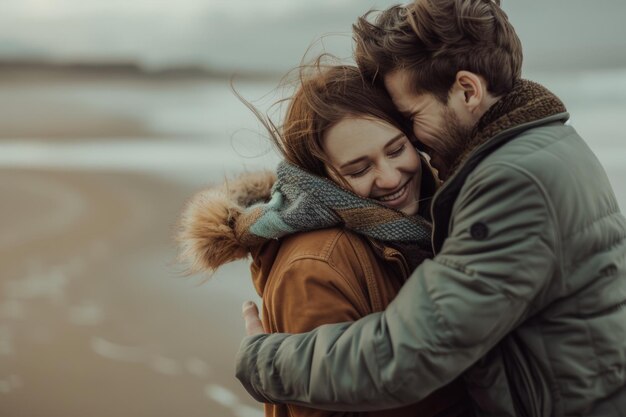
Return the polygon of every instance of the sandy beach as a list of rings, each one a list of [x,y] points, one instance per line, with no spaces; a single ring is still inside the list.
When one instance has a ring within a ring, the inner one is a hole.
[[[171,242],[173,223],[182,203],[192,190],[144,176],[114,173],[85,173],[3,170],[0,174],[0,191],[12,198],[0,204],[0,227],[3,232],[0,248],[3,292],[0,311],[0,407],[6,416],[111,416],[169,416],[181,413],[192,416],[253,416],[258,408],[244,394],[233,377],[233,357],[242,333],[238,315],[240,303],[251,295],[245,268],[234,268],[202,286],[197,278],[179,277],[180,267],[172,263],[175,251]],[[242,289],[228,281],[229,291],[222,288],[226,279],[239,281]]]
[[[245,267],[235,266],[202,286],[198,277],[184,278],[179,275],[181,268],[173,263],[175,252],[171,239],[174,221],[182,203],[193,190],[145,176],[129,174],[1,170],[0,175],[0,193],[11,198],[0,203],[0,259],[3,289],[0,304],[0,408],[6,416],[168,416],[182,414],[193,416],[255,416],[260,408],[247,398],[233,377],[233,356],[243,332],[239,320],[239,305],[252,294]]]
[[[120,169],[64,167],[62,162],[51,169],[43,156],[43,163],[0,167],[0,321],[0,415],[21,417],[140,416],[217,416],[252,417],[262,415],[262,406],[250,399],[234,377],[234,355],[244,332],[239,313],[242,301],[255,297],[245,261],[225,268],[206,283],[203,276],[183,277],[182,266],[175,263],[176,249],[173,239],[177,217],[186,200],[203,184],[221,178],[210,165],[193,173],[145,172],[132,166]],[[0,107],[23,115],[20,121],[3,114],[0,142],[57,144],[69,147],[98,137],[103,144],[127,140],[129,135],[148,147],[152,140],[170,134],[150,126],[151,108],[142,97],[158,86],[131,80],[74,82],[66,79],[13,80],[0,82]],[[169,85],[162,85],[157,98],[175,98]],[[110,101],[120,101],[120,111],[105,111]],[[137,99],[131,103],[115,96],[115,92]],[[110,91],[105,100],[96,96],[101,91]],[[196,140],[181,129],[180,137]],[[128,106],[136,106],[137,112],[128,111]],[[129,122],[121,122],[124,111]]]
[[[177,217],[186,200],[206,183],[217,182],[233,172],[269,167],[276,161],[259,135],[259,126],[230,91],[226,80],[142,80],[120,77],[84,77],[79,74],[38,74],[0,76],[0,309],[0,415],[11,417],[169,417],[173,415],[216,417],[262,417],[262,407],[247,396],[234,377],[234,355],[244,332],[239,314],[242,301],[256,298],[245,261],[227,265],[206,283],[203,276],[182,277],[173,239]],[[626,207],[626,154],[620,116],[626,109],[626,87],[619,72],[612,83],[596,84],[605,78],[555,76],[553,85],[571,110],[573,122],[605,165],[622,208]],[[241,91],[253,98],[271,90],[272,83],[244,83]],[[239,141],[232,139],[243,128],[250,134]]]

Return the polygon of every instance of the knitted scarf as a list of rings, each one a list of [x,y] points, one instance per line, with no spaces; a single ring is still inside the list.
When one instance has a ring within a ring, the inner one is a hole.
[[[241,242],[249,246],[254,246],[268,239],[275,239],[298,232],[334,227],[343,227],[356,233],[384,242],[410,242],[424,248],[430,248],[431,224],[419,216],[408,216],[399,211],[387,207],[375,200],[361,197],[327,179],[312,174],[290,163],[283,161],[278,165],[276,181],[272,189],[270,201],[258,203],[247,208],[238,217],[235,225],[235,233]]]

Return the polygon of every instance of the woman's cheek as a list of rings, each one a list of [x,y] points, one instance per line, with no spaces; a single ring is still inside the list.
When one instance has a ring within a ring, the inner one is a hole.
[[[371,183],[371,180],[366,177],[354,179],[350,179],[348,180],[353,191],[355,193],[361,197],[367,198],[370,197],[371,189],[371,185],[367,185]]]
[[[403,161],[403,165],[406,171],[409,171],[415,173],[421,171],[421,161],[417,152],[414,148],[406,152],[406,157]]]

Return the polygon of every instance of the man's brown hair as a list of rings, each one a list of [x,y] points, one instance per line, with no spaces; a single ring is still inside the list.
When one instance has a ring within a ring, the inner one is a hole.
[[[384,76],[396,70],[407,70],[410,75],[414,93],[431,93],[441,101],[447,104],[448,94],[458,71],[465,70],[475,73],[485,78],[490,93],[495,96],[502,96],[511,90],[515,81],[520,78],[523,57],[521,43],[506,15],[500,7],[500,0],[416,0],[409,6],[394,6],[378,14],[372,23],[368,19],[373,11],[359,18],[353,28],[356,45],[355,58],[360,69],[366,77],[375,82],[382,82]]]

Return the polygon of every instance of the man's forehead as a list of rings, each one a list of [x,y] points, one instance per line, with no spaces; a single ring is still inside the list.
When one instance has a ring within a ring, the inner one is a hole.
[[[410,79],[408,71],[403,69],[397,69],[385,75],[384,80],[385,87],[391,95],[392,92],[398,92],[404,90],[408,90],[408,87],[410,87]]]
[[[411,78],[407,70],[398,69],[386,75],[384,79],[385,88],[391,97],[394,104],[401,112],[405,112],[411,110],[414,106],[423,101],[426,97],[422,94],[417,94],[412,91]]]

